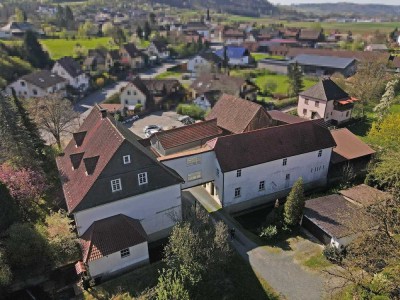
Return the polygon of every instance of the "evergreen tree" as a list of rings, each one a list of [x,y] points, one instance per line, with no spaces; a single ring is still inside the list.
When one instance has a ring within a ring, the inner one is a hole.
[[[222,63],[225,70],[225,72],[227,72],[229,65],[229,60],[227,52],[227,48],[228,47],[224,46],[223,51],[223,61]]]
[[[150,25],[148,21],[146,21],[144,25],[144,38],[145,40],[149,40],[150,34],[151,36],[151,30],[152,32]]]
[[[198,38],[197,45],[197,50],[198,52],[202,50],[204,45],[203,44],[203,40],[201,36]]]
[[[136,33],[138,38],[142,39],[143,37],[143,30],[141,26],[139,25],[136,29]]]
[[[303,185],[303,181],[301,177],[295,182],[290,192],[284,205],[284,219],[285,223],[289,226],[296,226],[300,221],[303,211],[305,204]]]
[[[26,59],[31,63],[33,67],[40,68],[44,68],[48,66],[50,61],[50,59],[48,53],[43,50],[41,45],[39,42],[35,33],[31,31],[27,31],[25,34],[23,42],[23,48]]]
[[[288,66],[288,76],[289,86],[290,90],[289,93],[291,96],[298,96],[301,91],[302,91],[304,87],[303,80],[303,74],[301,68],[297,62]]]
[[[64,10],[64,23],[68,29],[69,29],[73,28],[74,22],[74,16],[72,11],[70,7],[71,6],[66,6]]]
[[[16,111],[17,116],[21,119],[22,124],[21,124],[26,131],[30,138],[28,143],[31,143],[37,154],[37,158],[44,161],[44,150],[45,146],[44,142],[40,136],[39,130],[36,125],[31,119],[28,113],[17,96],[14,89],[12,91],[12,97]]]

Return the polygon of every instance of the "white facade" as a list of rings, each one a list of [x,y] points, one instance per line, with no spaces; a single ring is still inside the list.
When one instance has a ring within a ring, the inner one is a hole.
[[[79,211],[74,214],[78,235],[80,236],[91,226],[93,222],[119,214],[122,214],[140,221],[145,231],[149,237],[149,241],[153,241],[164,237],[168,235],[170,229],[175,223],[172,217],[175,216],[180,219],[181,217],[181,191],[180,184],[145,193],[95,207],[85,210]]]
[[[237,177],[237,170],[232,171],[225,173],[219,172],[219,179],[215,180],[215,187],[218,192],[218,197],[223,206],[227,207],[239,204],[262,196],[264,197],[284,191],[288,193],[295,182],[300,177],[302,177],[305,187],[310,186],[321,186],[326,184],[327,176],[332,148],[322,150],[321,156],[318,156],[320,151],[311,152],[286,158],[286,165],[284,165],[283,159],[273,161],[245,168],[240,170],[241,176]],[[240,188],[239,196],[235,195],[235,190]],[[264,188],[259,189],[262,181]],[[245,207],[247,205],[242,205],[241,208]]]
[[[88,262],[89,271],[91,276],[94,277],[101,275],[104,276],[117,272],[125,268],[131,267],[148,263],[149,261],[148,244],[149,243],[146,242],[130,247],[129,248],[130,255],[125,257],[121,257],[121,253],[119,251],[95,260]]]
[[[187,66],[187,70],[193,73],[204,72],[211,71],[212,64],[209,61],[198,55],[188,61]]]
[[[182,189],[184,189],[202,184],[204,183],[213,181],[215,178],[215,155],[213,151],[208,151],[210,152],[206,152],[180,157],[163,161],[161,162],[165,165],[176,171],[185,181],[182,185]]]
[[[300,96],[299,96],[297,112],[299,116],[308,119],[317,119],[322,118],[326,121],[334,120],[338,122],[339,124],[347,121],[351,119],[352,112],[352,108],[347,110],[342,111],[334,109],[334,101],[327,101]]]
[[[81,74],[76,77],[72,77],[58,62],[56,62],[52,69],[52,72],[67,80],[69,85],[76,89],[87,90],[89,86],[89,77],[84,73]]]
[[[146,101],[147,99],[145,94],[135,86],[133,84],[129,84],[130,85],[126,86],[121,93],[120,97],[121,105],[125,108],[130,109],[128,110],[133,110],[137,104],[139,104],[143,105],[144,110],[146,107]]]
[[[147,49],[148,54],[149,56],[156,55],[159,59],[164,60],[168,59],[170,56],[170,51],[168,50],[166,50],[162,52],[159,51],[156,46],[152,43],[151,43]]]
[[[234,66],[244,66],[249,64],[250,60],[249,61],[249,56],[242,56],[244,57],[236,58],[229,58],[229,60],[228,64]]]
[[[14,89],[18,97],[24,98],[28,98],[43,97],[53,93],[61,93],[62,96],[65,96],[66,94],[65,90],[67,82],[66,81],[55,85],[46,89],[43,89],[32,84],[22,79],[20,79],[7,86],[6,90],[11,96],[12,92],[12,89]]]

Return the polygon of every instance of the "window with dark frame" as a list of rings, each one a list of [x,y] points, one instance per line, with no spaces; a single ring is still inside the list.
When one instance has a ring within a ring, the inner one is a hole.
[[[241,171],[243,170],[240,169],[238,170],[237,171],[237,175],[236,173],[237,177],[241,177]]]
[[[241,196],[241,188],[239,187],[237,188],[235,188],[235,198],[237,198]]]
[[[116,180],[111,180],[111,184],[112,192],[114,192],[121,191],[122,189],[121,179],[114,179]]]
[[[121,258],[124,258],[130,256],[130,252],[129,248],[127,248],[120,251]]]
[[[322,150],[319,150],[318,153],[318,157],[321,157],[322,155]]]
[[[287,164],[287,158],[286,158],[284,159],[283,160],[283,164],[281,165],[286,166]]]
[[[259,191],[264,190],[265,190],[265,181],[260,181],[259,184]]]
[[[131,161],[130,155],[127,155],[123,156],[123,162],[124,164],[128,164],[132,162]]]

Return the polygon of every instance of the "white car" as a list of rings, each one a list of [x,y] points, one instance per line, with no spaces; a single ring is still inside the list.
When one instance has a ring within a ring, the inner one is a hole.
[[[153,128],[154,129],[148,129],[145,133],[145,137],[148,138],[153,135],[153,134],[161,131],[161,129],[157,129]]]
[[[148,125],[143,128],[143,132],[145,133],[149,130],[153,130],[154,129],[160,131],[162,130],[161,126],[157,125]]]

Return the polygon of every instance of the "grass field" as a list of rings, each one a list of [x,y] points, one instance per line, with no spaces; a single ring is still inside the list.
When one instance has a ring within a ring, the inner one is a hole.
[[[283,94],[287,94],[289,88],[288,77],[285,75],[276,74],[276,75],[271,74],[267,74],[265,75],[261,75],[256,78],[255,81],[258,87],[263,91],[264,91],[265,85],[269,82],[273,81],[277,83],[277,88],[274,92],[274,93]],[[316,80],[312,80],[308,78],[305,78],[303,82],[304,82],[304,89],[307,89],[313,85],[317,82]]]
[[[256,61],[260,61],[260,60],[268,58],[269,59],[284,59],[284,57],[282,56],[277,56],[271,55],[264,53],[251,53],[251,55]]]
[[[111,38],[107,37],[100,37],[102,38],[80,39],[71,40],[61,39],[45,39],[39,40],[43,46],[49,53],[52,59],[58,59],[64,56],[73,56],[74,48],[78,43],[82,47],[88,50],[93,49],[100,46],[103,46],[107,48],[114,48],[115,46],[111,43]]]

